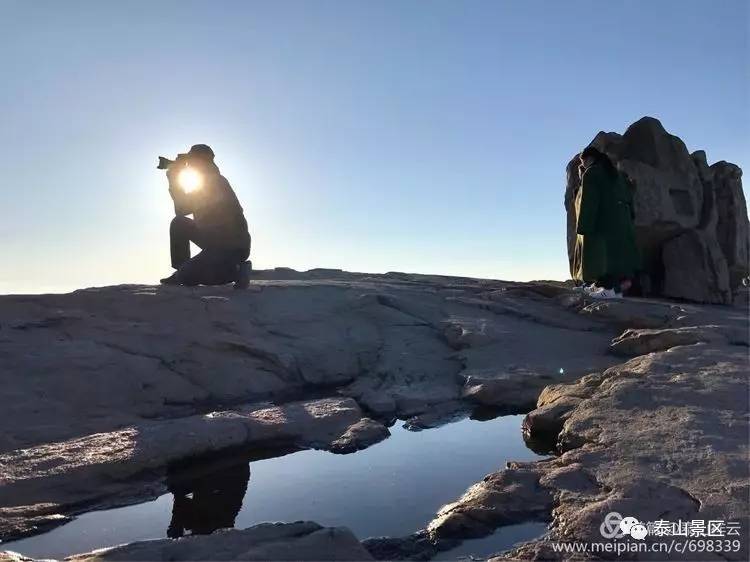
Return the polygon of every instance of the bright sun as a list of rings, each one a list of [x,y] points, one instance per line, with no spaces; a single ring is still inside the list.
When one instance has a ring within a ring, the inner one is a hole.
[[[201,174],[194,169],[186,166],[178,175],[178,182],[181,188],[187,193],[189,193],[198,189],[203,185],[203,179]]]

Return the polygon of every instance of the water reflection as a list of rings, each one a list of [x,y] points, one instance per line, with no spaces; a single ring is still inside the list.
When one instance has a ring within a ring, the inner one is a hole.
[[[246,528],[262,522],[310,520],[325,526],[347,526],[360,539],[376,536],[403,537],[423,528],[444,503],[455,500],[470,486],[489,473],[502,468],[508,460],[531,460],[538,458],[523,442],[520,429],[522,416],[514,415],[483,422],[468,419],[415,433],[397,424],[387,440],[353,454],[339,455],[313,450],[295,451],[289,447],[231,454],[198,461],[192,459],[170,470],[166,482],[169,492],[153,501],[125,507],[84,514],[73,521],[44,534],[2,545],[33,558],[59,558],[107,546],[140,540],[211,532],[222,527]],[[493,539],[509,546],[518,538],[499,533]],[[493,548],[502,549],[502,544],[493,544]]]
[[[485,537],[463,541],[460,545],[452,549],[438,553],[433,560],[484,560],[515,545],[538,538],[545,534],[547,530],[547,524],[539,522],[527,522],[498,528],[495,532]]]
[[[250,465],[246,461],[226,467],[220,468],[206,474],[201,474],[189,480],[184,477],[170,477],[167,481],[168,490],[173,494],[172,515],[166,535],[171,538],[182,537],[185,533],[198,534],[209,534],[218,529],[235,526],[235,520],[241,509],[246,492],[250,475]]]
[[[281,459],[291,453],[299,450],[292,445],[283,443],[270,447],[259,447],[250,452],[245,451],[223,452],[199,458],[192,458],[170,466],[167,473],[166,482],[167,489],[172,495],[172,504],[171,517],[166,533],[167,537],[176,538],[189,534],[209,534],[219,529],[236,527],[236,518],[242,509],[247,492],[253,463],[267,459]]]

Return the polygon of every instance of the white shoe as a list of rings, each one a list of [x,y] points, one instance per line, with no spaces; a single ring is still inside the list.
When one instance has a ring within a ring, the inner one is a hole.
[[[589,295],[595,292],[601,291],[603,289],[601,288],[596,286],[595,283],[593,283],[583,288],[583,292],[587,295]]]
[[[588,293],[591,298],[603,300],[616,299],[622,298],[622,294],[617,292],[613,289],[598,288]]]
[[[239,290],[244,290],[248,289],[250,281],[250,273],[252,269],[252,262],[249,260],[238,265],[238,274],[237,279],[234,283],[234,289]]]

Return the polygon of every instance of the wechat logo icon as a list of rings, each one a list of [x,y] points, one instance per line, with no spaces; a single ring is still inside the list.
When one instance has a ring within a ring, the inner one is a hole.
[[[643,540],[648,534],[648,528],[633,516],[623,517],[619,512],[610,512],[605,516],[604,520],[600,526],[600,532],[603,537],[608,539],[621,538],[628,535],[637,540]]]
[[[636,518],[628,516],[622,519],[619,526],[624,535],[628,535],[631,534],[631,530],[634,526],[639,524],[639,522]]]
[[[620,523],[620,528],[623,533],[632,537],[638,540],[643,540],[647,536],[648,532],[647,528],[634,517],[625,517]]]

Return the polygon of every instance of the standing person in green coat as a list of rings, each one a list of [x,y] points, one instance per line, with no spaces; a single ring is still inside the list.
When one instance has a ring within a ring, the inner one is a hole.
[[[608,156],[593,147],[588,147],[580,155],[583,170],[580,187],[575,199],[577,237],[574,258],[574,278],[588,286],[586,292],[596,298],[618,298],[632,286],[632,280],[640,266],[640,258],[635,239],[633,203],[632,192],[625,178],[615,168]]]

